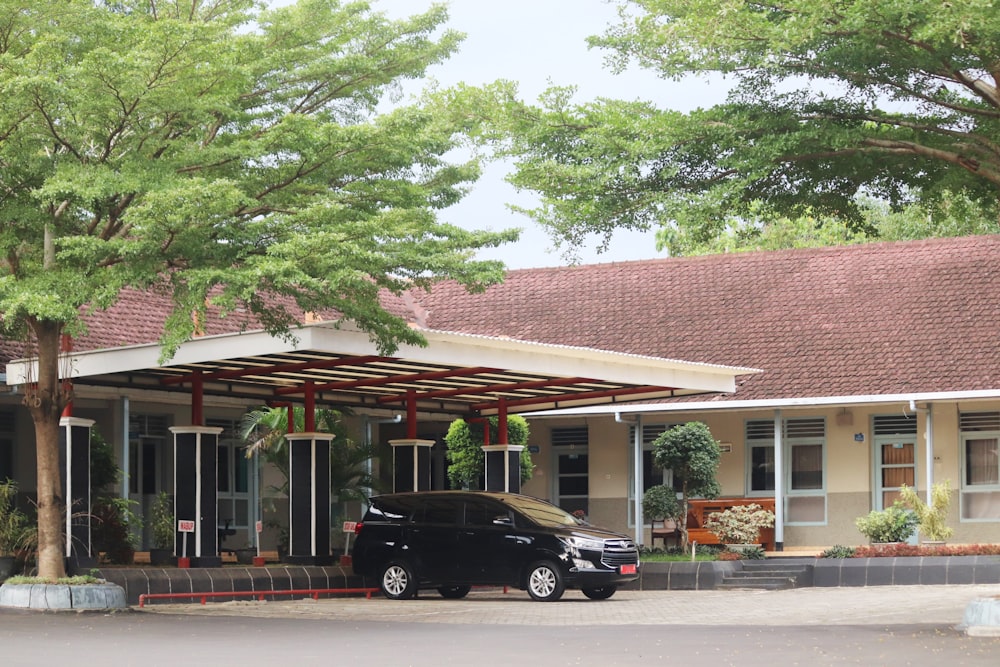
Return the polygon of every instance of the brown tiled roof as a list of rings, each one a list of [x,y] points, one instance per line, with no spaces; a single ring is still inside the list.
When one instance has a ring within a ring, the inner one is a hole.
[[[472,296],[452,281],[439,284],[431,291],[385,299],[387,309],[431,329],[481,334],[694,361],[766,369],[763,373],[739,379],[738,391],[717,400],[752,400],[1000,389],[1000,235],[963,238],[721,255],[510,271],[504,283]],[[169,302],[168,296],[130,292],[109,311],[88,316],[89,332],[74,343],[78,351],[158,341]],[[237,317],[211,318],[205,324],[206,334],[236,332],[245,321]],[[21,355],[21,346],[0,341],[0,363]]]
[[[747,400],[1000,389],[1000,236],[975,237],[771,252],[759,252],[511,271],[504,282],[481,295],[468,295],[455,283],[444,283],[418,297],[432,329],[475,333],[704,362],[766,369],[763,373],[741,379],[738,391],[718,400]]]

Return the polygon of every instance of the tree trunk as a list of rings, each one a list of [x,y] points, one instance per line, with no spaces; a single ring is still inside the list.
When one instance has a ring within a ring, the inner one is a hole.
[[[32,416],[35,428],[37,467],[38,561],[38,577],[54,580],[65,576],[65,531],[64,518],[65,502],[63,496],[59,461],[60,417],[68,397],[59,380],[59,366],[61,323],[32,320],[29,324],[36,337],[38,348],[38,375],[34,387],[29,384],[24,400]]]

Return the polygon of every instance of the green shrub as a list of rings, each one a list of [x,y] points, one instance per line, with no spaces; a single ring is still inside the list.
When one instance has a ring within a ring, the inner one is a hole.
[[[836,545],[829,548],[820,554],[820,557],[825,558],[853,558],[855,555],[855,548],[843,545]]]
[[[855,523],[861,533],[873,543],[904,542],[915,533],[919,520],[916,514],[897,501],[890,507],[883,510],[874,510],[864,517],[859,517]]]
[[[734,553],[738,554],[740,560],[764,560],[766,557],[763,547],[757,546],[744,547],[744,548],[727,550],[730,553]]]

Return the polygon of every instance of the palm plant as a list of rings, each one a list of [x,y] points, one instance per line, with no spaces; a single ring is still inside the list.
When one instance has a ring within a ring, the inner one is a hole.
[[[349,437],[344,417],[348,415],[346,411],[334,409],[320,409],[316,411],[316,430],[331,434],[330,469],[331,495],[339,501],[338,505],[352,501],[366,501],[376,482],[367,464],[375,457],[375,449],[370,443],[356,443]],[[259,455],[281,473],[283,482],[272,490],[288,495],[289,463],[288,443],[285,436],[288,432],[288,408],[265,407],[256,409],[244,415],[240,425],[240,436],[247,444],[247,458]],[[302,432],[304,428],[304,408],[294,406],[292,413],[294,432]]]
[[[0,556],[14,556],[19,549],[25,546],[25,541],[29,538],[28,529],[28,517],[16,507],[17,483],[10,479],[0,482]]]

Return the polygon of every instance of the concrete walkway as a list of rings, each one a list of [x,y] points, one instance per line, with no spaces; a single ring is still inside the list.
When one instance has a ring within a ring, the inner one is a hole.
[[[747,626],[789,626],[934,624],[953,628],[962,622],[965,609],[973,599],[1000,596],[1000,585],[936,586],[911,585],[838,588],[806,588],[772,591],[620,591],[608,601],[589,601],[577,591],[568,591],[560,602],[542,603],[532,601],[525,592],[513,590],[507,593],[497,589],[475,590],[464,600],[444,600],[432,591],[423,591],[418,600],[392,601],[380,597],[285,601],[244,601],[197,604],[148,604],[141,613],[325,619],[342,621],[428,623],[466,625],[578,626],[681,625]]]

